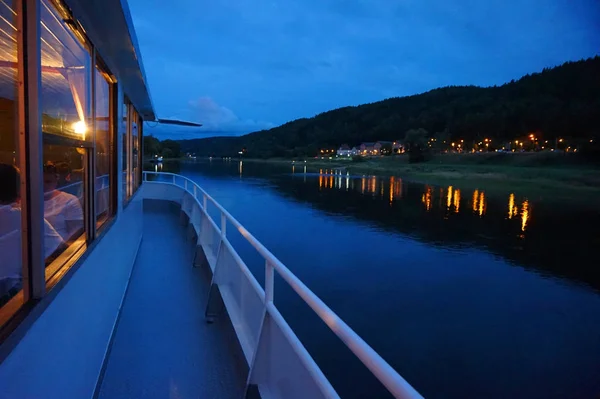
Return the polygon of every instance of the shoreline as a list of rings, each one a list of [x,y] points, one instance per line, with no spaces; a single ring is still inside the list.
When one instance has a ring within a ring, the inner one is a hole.
[[[321,169],[342,170],[354,175],[365,175],[383,177],[396,177],[411,182],[441,186],[451,185],[463,189],[482,189],[493,195],[508,194],[517,192],[529,197],[584,203],[588,206],[591,200],[600,203],[600,165],[581,162],[581,158],[553,153],[530,153],[506,155],[502,154],[486,153],[482,154],[450,154],[434,155],[431,160],[414,164],[408,163],[408,157],[404,155],[372,158],[365,158],[360,161],[354,161],[350,159],[308,159],[297,160],[281,158],[260,159],[256,158],[231,158],[231,161],[242,161],[255,164],[286,165],[306,165],[309,172],[318,173]],[[163,162],[176,161],[209,161],[208,157],[193,158],[165,158]],[[221,158],[213,158],[213,161],[221,161]]]
[[[344,161],[338,159],[295,161],[288,159],[256,159],[246,158],[244,162],[280,165],[306,165],[311,172],[317,172],[321,169],[341,169],[355,175],[366,174],[381,177],[396,177],[414,182],[441,186],[452,185],[467,189],[482,189],[495,193],[504,193],[517,191],[540,197],[551,196],[558,199],[571,199],[575,196],[582,196],[587,203],[592,197],[600,200],[600,169],[588,166],[584,168],[580,165],[559,167],[553,166],[523,166],[492,164],[476,164],[428,162],[413,164],[394,159],[378,158],[365,160],[360,162]]]

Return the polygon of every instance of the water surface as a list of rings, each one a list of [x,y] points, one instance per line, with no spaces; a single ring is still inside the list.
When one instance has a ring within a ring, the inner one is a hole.
[[[517,192],[491,197],[483,190],[466,190],[451,186],[439,187],[413,183],[394,177],[355,176],[331,170],[305,171],[304,165],[277,166],[244,162],[215,160],[203,162],[166,165],[165,169],[193,178],[226,208],[418,390],[427,398],[560,398],[587,398],[600,396],[600,276],[597,253],[600,243],[600,215],[594,204],[577,206],[525,197]],[[343,398],[389,397],[386,391],[285,284],[276,282],[275,303]],[[230,239],[259,281],[264,281],[264,265],[260,257],[233,232],[229,231]]]

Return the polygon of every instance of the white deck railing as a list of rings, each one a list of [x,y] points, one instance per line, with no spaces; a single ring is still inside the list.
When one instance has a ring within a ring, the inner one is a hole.
[[[144,198],[167,199],[178,201],[196,231],[198,239],[197,243],[213,273],[211,285],[211,297],[216,291],[220,293],[250,369],[247,385],[257,385],[263,398],[338,398],[338,395],[274,304],[274,276],[277,272],[284,280],[325,323],[388,390],[396,398],[421,398],[420,394],[413,388],[376,352],[361,338],[226,210],[197,184],[184,176],[160,172],[144,172]],[[226,235],[228,223],[237,229],[265,260],[265,289],[262,288],[230,243]],[[208,205],[213,205],[220,214],[220,229],[208,212]],[[213,299],[209,298],[206,316],[211,316],[209,308]],[[172,187],[177,187],[177,191],[173,192]]]

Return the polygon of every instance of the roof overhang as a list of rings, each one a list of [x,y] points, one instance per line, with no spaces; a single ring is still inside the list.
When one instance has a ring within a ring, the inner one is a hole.
[[[115,76],[122,86],[125,93],[143,119],[152,121],[156,120],[154,109],[147,83],[140,52],[132,20],[126,0],[63,0],[70,7],[74,17],[80,22],[89,38],[106,65]]]

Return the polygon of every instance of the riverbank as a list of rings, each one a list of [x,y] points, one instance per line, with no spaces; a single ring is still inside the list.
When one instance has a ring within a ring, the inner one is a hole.
[[[355,174],[386,176],[394,176],[417,182],[438,185],[453,185],[465,188],[477,188],[495,192],[519,191],[542,196],[549,194],[561,198],[571,197],[577,195],[591,196],[600,198],[600,168],[586,163],[575,157],[563,154],[533,153],[531,154],[461,154],[439,155],[424,163],[410,164],[407,156],[382,157],[366,159],[360,162],[336,159],[309,159],[305,162],[280,159],[259,160],[245,159],[244,162],[252,162],[286,164],[298,163],[307,165],[307,170],[317,172],[321,169],[338,169]]]

